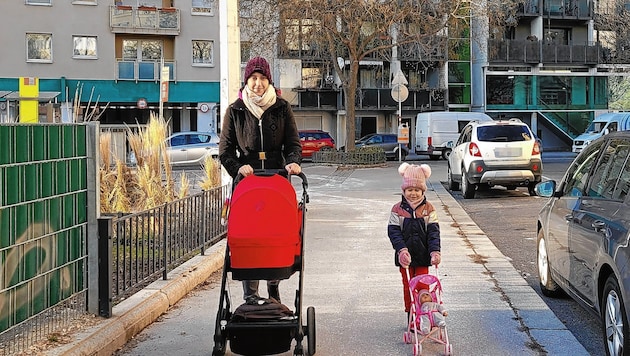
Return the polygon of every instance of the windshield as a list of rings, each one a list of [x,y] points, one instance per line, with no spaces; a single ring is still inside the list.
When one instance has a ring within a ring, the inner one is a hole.
[[[607,122],[605,122],[593,121],[588,127],[585,132],[588,133],[600,133],[603,129]]]
[[[479,141],[501,142],[527,141],[532,139],[529,129],[523,125],[493,125],[489,126],[479,126],[477,129],[477,137]]]

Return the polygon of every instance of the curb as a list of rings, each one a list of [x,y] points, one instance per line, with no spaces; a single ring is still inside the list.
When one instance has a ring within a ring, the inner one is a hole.
[[[98,325],[78,334],[71,343],[51,350],[50,355],[66,356],[85,355],[97,355],[107,356],[112,355],[146,327],[154,322],[171,307],[214,273],[223,267],[225,250],[225,239],[207,249],[205,255],[196,256],[170,272],[167,280],[158,280],[117,305],[113,309],[113,316]]]

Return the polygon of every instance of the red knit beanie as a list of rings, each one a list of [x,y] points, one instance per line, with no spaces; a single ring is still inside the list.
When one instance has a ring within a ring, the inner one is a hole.
[[[247,62],[244,73],[244,78],[245,83],[254,72],[259,72],[267,78],[271,84],[272,80],[271,72],[269,64],[265,58],[261,57],[254,57]]]
[[[431,172],[431,168],[426,164],[416,165],[403,162],[398,169],[399,174],[403,177],[403,179],[401,187],[403,191],[407,188],[412,187],[420,188],[423,192],[427,190],[426,179],[430,178]]]

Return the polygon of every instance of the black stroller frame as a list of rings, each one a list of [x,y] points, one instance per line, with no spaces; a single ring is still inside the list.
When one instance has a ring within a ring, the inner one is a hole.
[[[310,305],[306,310],[306,325],[303,325],[302,301],[304,262],[304,239],[306,215],[306,205],[309,199],[307,191],[308,185],[305,174],[301,173],[297,175],[302,181],[302,192],[298,207],[302,210],[300,230],[300,255],[295,257],[295,262],[288,270],[279,272],[264,268],[244,271],[239,271],[232,268],[230,260],[230,247],[226,246],[219,304],[216,320],[214,339],[213,356],[223,356],[226,352],[228,339],[232,352],[244,355],[270,355],[282,353],[290,350],[293,338],[296,342],[293,353],[294,356],[314,355],[316,350],[315,308]],[[299,273],[298,287],[295,294],[295,317],[284,319],[234,321],[233,316],[232,305],[227,288],[228,273],[232,273],[232,279],[236,280],[261,279],[259,280],[286,279],[292,276],[295,272]],[[272,173],[286,176],[290,183],[292,175],[287,176],[285,169]],[[270,171],[255,170],[254,175],[271,175]],[[307,340],[307,348],[302,345],[305,336]]]

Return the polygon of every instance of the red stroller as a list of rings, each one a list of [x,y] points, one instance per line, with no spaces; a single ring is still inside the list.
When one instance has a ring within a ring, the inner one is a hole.
[[[307,307],[307,324],[303,327],[302,305],[304,234],[305,206],[308,201],[306,177],[302,174],[297,175],[302,179],[302,194],[300,202],[285,170],[269,172],[256,170],[254,174],[240,180],[233,190],[227,222],[227,244],[223,271],[221,292],[215,327],[213,356],[224,356],[229,339],[231,351],[243,355],[269,355],[282,353],[290,350],[292,339],[296,340],[294,355],[315,355],[315,307]],[[244,304],[232,312],[230,298],[227,288],[227,275],[229,271],[233,280],[280,280],[290,278],[295,272],[299,272],[299,280],[295,300],[295,312],[277,302],[260,306],[261,314],[256,314],[258,306]],[[285,315],[270,317],[265,312],[275,305],[283,308]],[[237,312],[246,306],[250,317],[243,318]],[[306,350],[301,346],[305,335],[308,343]]]
[[[442,305],[442,286],[437,276],[437,267],[436,270],[436,275],[428,274],[424,274],[413,277],[409,281],[409,288],[411,296],[411,309],[409,316],[407,331],[403,335],[403,341],[408,344],[414,343],[413,348],[413,355],[416,356],[422,354],[422,343],[426,340],[431,340],[444,345],[444,351],[445,355],[452,355],[452,344],[449,343],[447,330],[445,324],[439,325],[434,315],[435,311],[423,311],[421,307],[420,294],[418,290],[418,285],[424,285],[428,286],[428,292],[431,296],[432,302]],[[420,332],[422,326],[421,319],[429,323],[428,332],[424,334]],[[407,268],[407,280],[411,277]]]

